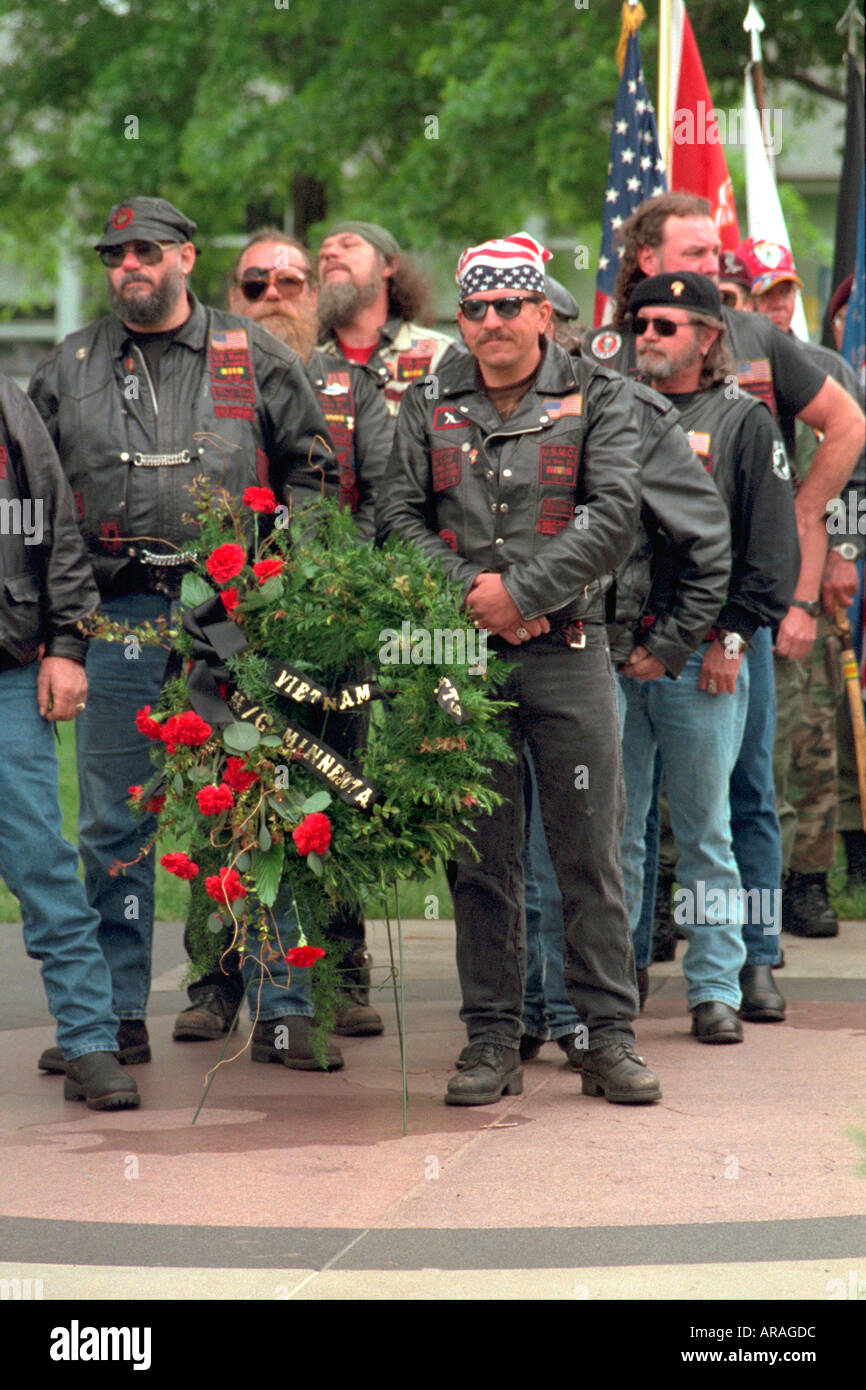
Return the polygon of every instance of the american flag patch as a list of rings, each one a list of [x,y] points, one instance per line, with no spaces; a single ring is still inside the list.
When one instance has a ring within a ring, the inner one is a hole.
[[[704,455],[709,454],[711,437],[709,433],[701,433],[693,431],[688,431],[687,436],[690,445],[695,452]]]
[[[246,330],[240,329],[221,332],[211,332],[211,345],[218,350],[245,350],[248,345]]]
[[[582,416],[583,394],[576,393],[560,398],[542,401],[542,406],[544,411],[552,420],[566,415]]]

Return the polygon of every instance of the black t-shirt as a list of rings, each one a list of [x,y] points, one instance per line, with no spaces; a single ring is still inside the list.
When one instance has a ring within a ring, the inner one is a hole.
[[[155,332],[143,332],[130,329],[130,336],[143,355],[154,390],[158,398],[161,357],[183,325],[165,331]]]

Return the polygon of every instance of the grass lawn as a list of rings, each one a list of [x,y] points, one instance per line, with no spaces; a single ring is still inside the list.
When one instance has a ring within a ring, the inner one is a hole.
[[[450,893],[441,867],[437,866],[436,873],[426,882],[402,882],[399,886],[401,915],[406,918],[425,917],[426,898],[433,894],[438,900],[432,907],[431,917],[448,918],[453,915]],[[58,746],[60,777],[60,793],[64,834],[72,843],[76,843],[78,800],[73,728],[67,724],[60,726],[60,742]],[[185,919],[188,889],[186,884],[167,873],[157,863],[156,876],[156,919],[161,920],[181,920]],[[831,900],[839,916],[844,919],[861,919],[866,916],[866,890],[860,889],[849,893],[845,887],[844,856],[840,840],[837,852],[837,867],[830,876]],[[0,921],[16,922],[21,919],[17,903],[0,879]]]
[[[73,844],[77,843],[78,792],[75,759],[74,731],[70,724],[59,725],[60,737],[58,748],[60,792],[64,836]],[[441,866],[436,872],[427,882],[404,882],[399,885],[400,910],[403,917],[423,917],[425,913],[425,899],[432,894],[438,898],[435,916],[448,919],[452,914],[450,893]],[[189,888],[184,882],[169,874],[157,862],[156,873],[156,920],[183,920],[186,915]],[[20,912],[17,901],[0,879],[0,922],[20,922]],[[165,851],[157,847],[157,855]],[[170,848],[179,848],[173,842]]]

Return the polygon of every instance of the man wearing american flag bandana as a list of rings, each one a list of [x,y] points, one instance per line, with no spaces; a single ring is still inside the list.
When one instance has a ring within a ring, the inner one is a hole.
[[[615,693],[604,621],[610,574],[631,548],[639,507],[638,438],[625,383],[609,369],[569,355],[544,334],[552,312],[543,271],[550,254],[525,232],[467,248],[458,262],[459,325],[468,350],[441,369],[436,400],[421,386],[411,385],[404,397],[378,511],[379,530],[413,540],[463,587],[468,615],[515,664],[502,693],[513,705],[503,718],[516,761],[495,765],[492,782],[503,803],[476,823],[473,847],[449,866],[457,928],[457,956],[468,1041],[445,1095],[448,1105],[485,1105],[523,1090],[519,1048],[524,981],[523,744],[528,741],[537,772],[543,820],[563,900],[567,989],[587,1034],[582,1093],[621,1103],[648,1103],[660,1098],[659,1082],[633,1050],[637,994],[618,852],[623,803]]]

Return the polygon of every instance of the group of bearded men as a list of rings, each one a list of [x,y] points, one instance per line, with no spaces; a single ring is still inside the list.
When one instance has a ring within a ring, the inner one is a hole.
[[[302,243],[270,227],[255,233],[237,257],[226,311],[201,304],[190,291],[197,225],[163,198],[133,197],[113,206],[95,248],[105,266],[110,313],[68,337],[38,366],[27,395],[0,379],[0,485],[9,501],[40,503],[45,518],[38,545],[4,542],[0,627],[0,705],[6,749],[0,780],[9,828],[0,841],[0,873],[20,900],[27,953],[39,960],[58,1039],[38,1064],[64,1078],[64,1096],[103,1110],[140,1104],[130,1067],[152,1059],[146,1023],[153,932],[154,856],[138,857],[156,822],[132,817],[127,788],[150,777],[149,745],[135,718],[160,698],[167,653],[151,647],[129,662],[122,644],[86,639],[81,626],[98,609],[124,628],[169,617],[179,596],[191,481],[202,474],[236,497],[258,484],[296,508],[324,492],[352,511],[362,543],[410,539],[462,588],[467,618],[510,663],[502,722],[514,756],[490,771],[501,804],[475,822],[472,846],[449,863],[466,1042],[446,1089],[446,1104],[479,1106],[522,1091],[522,1067],[551,1038],[581,1077],[583,1094],[626,1104],[658,1101],[661,1083],[635,1050],[634,1024],[648,987],[647,884],[655,882],[654,801],[663,774],[673,835],[691,1034],[702,1043],[742,1042],[743,1023],[781,1020],[785,1005],[770,971],[779,961],[780,832],[773,786],[774,660],[800,666],[814,644],[819,604],[850,603],[856,589],[855,534],[828,548],[827,509],[862,463],[864,415],[830,370],[764,316],[722,306],[718,238],[707,203],[681,194],[647,201],[625,225],[614,321],[575,344],[576,304],[545,272],[550,253],[525,232],[467,247],[457,265],[459,344],[436,329],[426,279],[382,226],[345,221],[328,229],[315,259]],[[316,1070],[309,975],[277,963],[255,989],[251,1060]],[[370,998],[370,961],[360,906],[343,902],[328,929],[344,964],[335,1033],[363,1037],[383,1032]],[[230,960],[194,985],[173,1032],[177,1042],[217,1040],[232,1028],[254,965]],[[52,721],[76,718],[83,886],[61,831]],[[795,494],[794,433],[797,419],[821,440]],[[276,917],[284,944],[298,927],[289,913]],[[344,1065],[332,1039],[323,1069]]]

